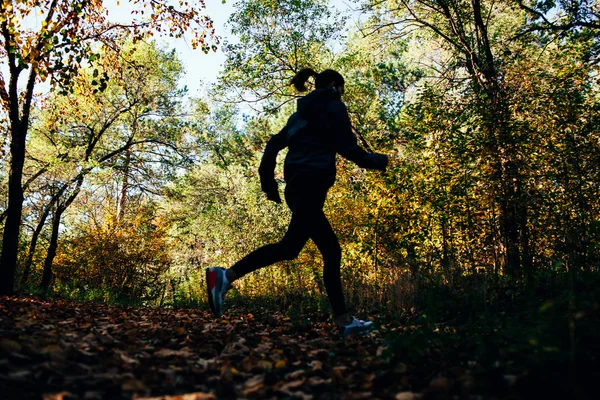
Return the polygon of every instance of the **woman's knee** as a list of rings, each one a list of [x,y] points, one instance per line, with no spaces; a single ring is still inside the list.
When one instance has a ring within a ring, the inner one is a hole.
[[[278,250],[280,255],[283,260],[293,260],[298,257],[303,247],[303,246],[296,245],[283,242],[278,242]]]
[[[339,265],[341,261],[341,246],[337,243],[330,246],[325,249],[323,249],[322,254],[325,264],[335,265]]]

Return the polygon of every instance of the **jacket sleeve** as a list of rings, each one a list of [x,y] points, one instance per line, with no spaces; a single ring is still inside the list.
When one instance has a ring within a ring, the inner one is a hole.
[[[277,190],[277,184],[274,177],[274,172],[276,164],[276,159],[279,152],[287,146],[286,130],[288,126],[286,126],[277,134],[272,136],[267,143],[262,158],[259,168],[259,174],[261,183],[261,187],[264,192],[268,194],[274,189]]]
[[[388,161],[388,156],[380,154],[369,153],[359,146],[351,124],[345,104],[340,101],[336,101],[331,104],[330,109],[333,119],[333,128],[335,133],[334,142],[334,147],[337,153],[341,154],[345,158],[357,164],[359,167],[364,168],[385,171]]]

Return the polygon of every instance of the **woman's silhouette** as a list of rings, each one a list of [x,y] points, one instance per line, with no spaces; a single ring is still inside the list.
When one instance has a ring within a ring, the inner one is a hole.
[[[328,190],[334,184],[336,172],[335,160],[338,153],[361,167],[385,171],[388,159],[385,155],[368,153],[359,146],[353,131],[346,107],[341,98],[344,92],[344,78],[337,72],[329,69],[317,74],[313,69],[303,69],[290,81],[300,92],[306,91],[306,82],[312,76],[315,80],[315,90],[298,100],[296,112],[291,115],[285,127],[277,134],[271,137],[266,146],[259,169],[261,185],[269,200],[282,203],[274,175],[277,154],[287,146],[288,150],[284,166],[286,202],[293,214],[287,232],[279,242],[261,247],[246,256],[230,268],[212,267],[207,269],[206,273],[209,301],[212,312],[220,317],[224,298],[232,282],[257,269],[271,265],[277,262],[296,258],[310,237],[321,253],[324,261],[323,278],[334,317],[340,328],[340,332],[343,337],[368,331],[373,326],[372,322],[359,320],[349,315],[345,304],[340,275],[341,251],[338,241],[323,211],[324,204]]]

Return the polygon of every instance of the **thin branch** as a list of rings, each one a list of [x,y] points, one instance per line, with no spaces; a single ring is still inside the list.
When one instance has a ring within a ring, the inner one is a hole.
[[[10,106],[10,99],[8,93],[6,89],[6,82],[3,74],[0,70],[0,99],[2,102],[2,106],[7,110],[9,110]]]
[[[519,0],[517,3],[522,9],[542,19],[546,24],[550,25],[554,25],[553,23],[546,18],[545,14],[528,6],[524,4],[522,0]]]

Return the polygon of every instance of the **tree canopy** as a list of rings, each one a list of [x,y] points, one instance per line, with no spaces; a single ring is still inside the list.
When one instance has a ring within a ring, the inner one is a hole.
[[[191,45],[207,51],[214,46],[216,39],[211,19],[199,13],[204,7],[203,1],[182,2],[176,7],[164,0],[134,0],[131,23],[112,23],[108,17],[101,0],[68,1],[64,0],[25,0],[11,1],[7,0],[0,3],[0,59],[7,70],[0,72],[0,97],[4,124],[7,128],[10,145],[10,157],[9,178],[2,249],[0,260],[0,293],[12,293],[16,270],[23,203],[24,199],[22,181],[27,139],[35,87],[38,82],[48,80],[53,87],[65,93],[72,92],[73,82],[82,66],[96,63],[101,55],[97,51],[101,46],[105,55],[110,51],[119,56],[123,39],[128,38],[134,42],[148,38],[158,33],[181,38],[187,31],[192,31]],[[106,88],[108,77],[106,73],[91,81],[100,92]],[[26,75],[24,89],[19,85],[22,74]]]

